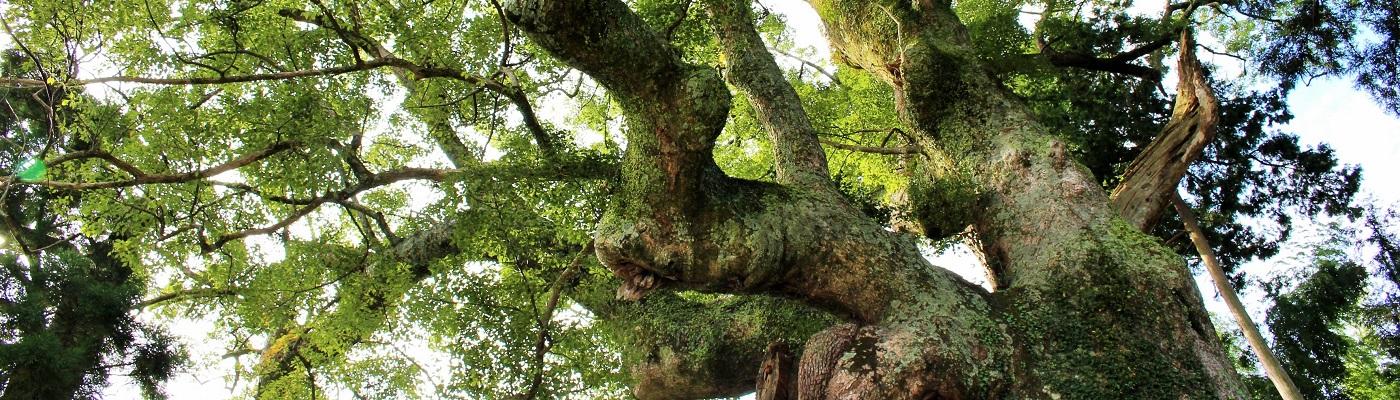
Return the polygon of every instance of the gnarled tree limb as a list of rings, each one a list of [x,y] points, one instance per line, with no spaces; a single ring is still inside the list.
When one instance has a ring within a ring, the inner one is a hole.
[[[703,3],[710,17],[710,24],[717,34],[727,65],[727,77],[730,82],[744,91],[768,134],[773,146],[777,182],[785,184],[800,184],[812,188],[831,188],[825,155],[799,98],[785,78],[753,25],[749,0],[708,0]]]
[[[1213,140],[1218,117],[1218,102],[1202,67],[1194,55],[1194,42],[1189,31],[1183,31],[1181,35],[1182,50],[1178,60],[1178,77],[1177,96],[1169,122],[1149,145],[1129,164],[1122,181],[1111,193],[1112,205],[1124,218],[1142,230],[1147,231],[1154,227],[1176,192],[1176,188],[1189,167],[1201,154],[1206,145]]]

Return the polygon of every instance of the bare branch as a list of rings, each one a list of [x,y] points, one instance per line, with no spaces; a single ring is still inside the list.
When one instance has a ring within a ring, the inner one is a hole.
[[[1041,55],[1054,66],[1061,67],[1072,67],[1132,76],[1151,81],[1160,80],[1162,74],[1158,70],[1145,66],[1134,64],[1124,61],[1117,61],[1113,58],[1099,58],[1091,55],[1079,53],[1058,53],[1047,46],[1042,49]]]
[[[172,301],[181,300],[191,298],[205,298],[231,296],[239,294],[239,291],[233,288],[201,288],[171,292],[144,300],[134,305],[134,309],[141,309]]]
[[[819,65],[806,59],[775,47],[767,47],[771,51],[793,59],[807,66],[812,68],[829,79],[834,85],[839,86],[843,85],[839,78]]]
[[[201,170],[174,174],[159,174],[151,175],[142,173],[138,175],[141,171],[129,165],[124,170],[135,175],[132,179],[116,181],[91,182],[87,183],[40,180],[36,181],[28,181],[18,180],[14,177],[0,177],[0,186],[9,186],[17,183],[71,190],[86,190],[128,187],[149,184],[167,184],[188,182],[196,180],[208,178],[221,173],[234,170],[257,162],[289,149],[299,146],[299,142],[280,142],[268,147],[245,155],[215,166]],[[58,163],[82,157],[69,157],[65,155],[55,159]],[[90,154],[85,156],[103,158],[99,155]],[[126,164],[117,159],[117,163]]]
[[[320,199],[297,210],[290,215],[269,226],[258,228],[252,228],[219,236],[212,244],[208,243],[201,243],[200,245],[203,251],[207,253],[221,247],[225,244],[229,242],[251,236],[264,235],[272,233],[289,226],[316,209],[328,200]]]
[[[537,315],[536,323],[538,329],[536,338],[534,354],[534,371],[528,391],[520,398],[525,399],[534,399],[542,383],[544,363],[544,358],[552,345],[550,341],[550,331],[554,314],[558,306],[561,294],[566,285],[571,285],[582,271],[582,264],[586,257],[594,252],[593,242],[589,242],[573,259],[570,264],[556,279],[551,286],[548,300],[542,315]]]
[[[1197,221],[1196,215],[1180,197],[1179,192],[1173,190],[1170,195],[1171,201],[1182,221],[1194,246],[1202,258],[1202,263],[1208,272],[1227,307],[1241,329],[1249,345],[1262,364],[1268,376],[1282,397],[1289,400],[1301,400],[1303,396],[1273,353],[1248,313],[1218,262],[1216,255]]]
[[[888,147],[868,146],[849,144],[828,140],[821,140],[821,143],[836,148],[851,151],[878,154],[894,155],[917,154],[921,152],[922,148],[916,145],[912,145],[900,147]]]

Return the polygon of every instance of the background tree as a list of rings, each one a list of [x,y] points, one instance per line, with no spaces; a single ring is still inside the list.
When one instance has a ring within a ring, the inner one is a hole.
[[[8,187],[0,195],[4,216],[0,237],[6,249],[0,257],[0,334],[0,392],[5,399],[88,397],[102,389],[113,366],[128,366],[135,381],[148,396],[160,396],[160,383],[172,376],[183,355],[174,339],[157,326],[133,320],[131,313],[144,290],[143,280],[129,267],[133,260],[123,258],[116,248],[126,243],[119,234],[87,235],[62,217],[73,202],[83,201],[83,197],[65,190],[31,186]],[[42,179],[44,164],[26,155],[53,145],[49,129],[77,116],[71,107],[55,107],[30,91],[3,89],[3,101],[11,112],[0,119],[4,134],[4,158],[0,158],[0,168],[19,172],[10,179]],[[2,69],[6,76],[26,76],[43,80],[25,53],[14,51],[5,53]],[[115,110],[95,109],[90,116],[111,115]],[[79,99],[59,91],[52,98]]]

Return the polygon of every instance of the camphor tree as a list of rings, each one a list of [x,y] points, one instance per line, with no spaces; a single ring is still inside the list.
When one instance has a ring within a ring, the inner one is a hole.
[[[12,352],[44,332],[17,324],[15,300],[50,295],[30,282],[43,271],[81,271],[41,256],[60,247],[122,272],[119,285],[141,285],[140,297],[109,302],[134,314],[209,320],[235,364],[229,379],[255,398],[384,397],[733,397],[757,389],[759,398],[1246,398],[1249,394],[1218,338],[1181,254],[1194,254],[1167,205],[1181,186],[1209,217],[1203,223],[1227,267],[1275,253],[1296,215],[1363,216],[1353,202],[1360,171],[1271,127],[1290,118],[1282,98],[1301,78],[1348,74],[1394,111],[1400,11],[1387,1],[1172,2],[1156,17],[1131,16],[1121,2],[901,1],[813,0],[839,69],[825,71],[792,48],[781,19],[759,4],[731,0],[303,1],[283,0],[210,2],[25,0],[2,6],[9,45],[4,84],[7,118],[6,163],[16,170],[2,184],[29,212],[6,207],[8,250],[30,260],[4,263],[4,395],[44,378],[23,361],[46,354]],[[153,395],[180,356],[160,333],[135,353],[130,333],[85,355],[46,363],[93,377],[128,364]],[[1217,51],[1263,61],[1257,86],[1214,80],[1196,57],[1195,35],[1207,31],[1225,45]],[[969,242],[987,271],[985,289],[928,262],[923,244]],[[426,368],[411,354],[427,347],[447,356],[450,372]],[[89,394],[102,380],[89,378],[49,398]],[[1177,76],[1174,103],[1163,90],[1166,74]],[[70,317],[39,303],[52,325]],[[773,54],[798,60],[796,69],[781,69]],[[1248,218],[1278,224],[1262,229],[1243,223]]]

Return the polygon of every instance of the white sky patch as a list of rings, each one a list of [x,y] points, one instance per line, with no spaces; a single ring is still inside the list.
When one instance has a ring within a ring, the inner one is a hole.
[[[1372,194],[1386,206],[1400,203],[1400,160],[1400,120],[1383,110],[1370,96],[1355,89],[1350,79],[1336,78],[1315,79],[1309,84],[1296,89],[1289,95],[1288,100],[1296,117],[1285,127],[1285,131],[1298,134],[1302,144],[1326,144],[1334,148],[1341,162],[1363,166],[1363,191]]]

